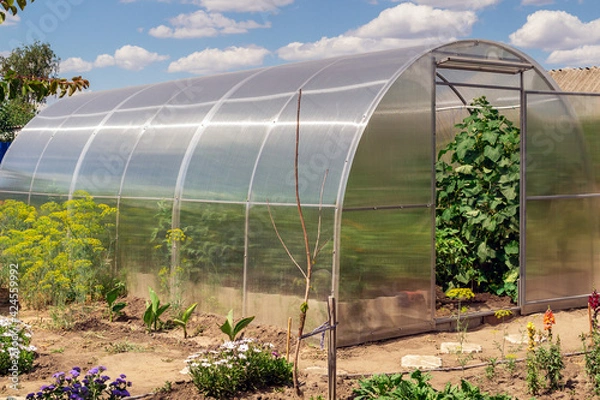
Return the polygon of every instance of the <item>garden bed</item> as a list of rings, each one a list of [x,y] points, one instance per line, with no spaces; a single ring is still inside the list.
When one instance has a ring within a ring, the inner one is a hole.
[[[51,382],[54,373],[78,366],[85,370],[101,364],[107,367],[106,374],[114,378],[123,372],[133,384],[130,391],[133,396],[144,396],[148,399],[202,399],[188,377],[180,372],[185,366],[184,360],[199,349],[220,344],[226,338],[218,327],[224,320],[224,316],[194,314],[187,329],[191,337],[185,340],[179,328],[148,334],[141,317],[145,308],[145,300],[128,297],[124,315],[111,324],[106,316],[104,304],[76,306],[68,310],[39,312],[28,310],[22,311],[20,317],[33,327],[33,343],[38,349],[34,371],[19,376],[21,388],[16,391],[9,386],[8,379],[0,388],[0,397],[11,395],[23,396]],[[515,317],[503,323],[483,326],[465,333],[465,341],[482,345],[482,352],[469,356],[454,354],[440,354],[440,343],[457,339],[457,332],[432,333],[338,349],[338,399],[350,399],[354,388],[358,388],[358,379],[373,374],[407,372],[411,371],[401,366],[402,357],[409,354],[440,356],[443,362],[443,370],[431,372],[433,387],[441,388],[448,382],[456,384],[463,378],[480,387],[484,391],[495,393],[505,392],[522,399],[529,399],[525,378],[525,364],[519,360],[525,357],[527,344],[512,344],[502,339],[505,333],[526,338],[526,323],[532,320],[539,328],[543,327],[541,314],[524,317]],[[563,352],[571,355],[565,356],[564,389],[553,394],[540,394],[536,399],[572,399],[591,398],[593,394],[585,373],[583,356],[576,353],[583,348],[579,335],[588,331],[587,309],[556,313],[555,335],[560,336]],[[303,347],[300,365],[302,386],[306,400],[320,395],[327,399],[327,353],[316,344],[309,344]],[[244,335],[274,344],[280,353],[285,354],[287,333],[277,328],[251,323]],[[293,388],[286,388],[239,396],[245,399],[282,399],[293,398]],[[497,358],[498,364],[492,372],[486,366],[492,358]]]

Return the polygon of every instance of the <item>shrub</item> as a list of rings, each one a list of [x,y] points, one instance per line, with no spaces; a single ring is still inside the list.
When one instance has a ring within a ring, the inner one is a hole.
[[[228,341],[215,350],[203,351],[188,357],[187,362],[188,368],[194,384],[202,395],[219,399],[232,398],[235,394],[274,386],[290,385],[292,381],[292,364],[279,356],[271,344],[262,344],[252,339],[244,339],[236,341]]]
[[[2,219],[7,225],[0,225],[0,263],[19,265],[20,276],[21,300],[38,309],[51,304],[58,305],[101,298],[106,289],[105,284],[110,278],[108,265],[111,255],[113,218],[117,210],[104,204],[96,204],[92,197],[82,192],[76,192],[77,197],[62,203],[50,202],[46,203],[36,212],[34,208],[18,201],[7,201],[0,206]]]
[[[29,326],[17,319],[0,316],[0,376],[10,375],[15,369],[19,373],[23,373],[31,371],[36,353],[36,348],[30,344],[32,334]]]
[[[471,112],[457,127],[461,130],[452,142],[439,152],[436,165],[437,197],[436,227],[438,231],[436,244],[438,260],[436,272],[437,282],[445,289],[470,285],[480,291],[486,291],[501,295],[508,295],[516,300],[519,257],[519,196],[520,174],[520,130],[491,106],[484,96],[473,101]]]

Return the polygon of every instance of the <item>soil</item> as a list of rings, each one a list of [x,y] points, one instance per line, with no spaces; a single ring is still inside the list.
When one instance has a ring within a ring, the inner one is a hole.
[[[39,312],[26,310],[20,312],[20,318],[32,326],[34,334],[32,341],[39,351],[34,370],[19,377],[20,389],[12,389],[7,379],[0,384],[0,399],[11,396],[22,397],[53,381],[52,374],[61,371],[69,372],[76,365],[85,370],[100,365],[108,367],[106,374],[113,378],[122,373],[134,384],[129,390],[135,399],[162,399],[183,400],[204,399],[197,392],[188,375],[181,373],[185,366],[184,361],[189,355],[203,348],[220,344],[224,338],[218,327],[225,319],[221,316],[195,313],[190,321],[188,330],[190,337],[183,339],[182,329],[171,329],[147,334],[141,317],[145,308],[145,300],[137,298],[126,298],[125,314],[114,322],[109,322],[102,304],[72,307],[68,310]],[[430,371],[432,386],[441,389],[448,383],[457,384],[464,378],[489,393],[507,393],[521,399],[531,399],[526,387],[524,361],[526,344],[512,343],[505,339],[506,335],[526,340],[526,323],[532,321],[538,327],[542,327],[542,313],[526,316],[512,316],[500,321],[492,317],[485,319],[485,324],[469,329],[463,335],[464,343],[481,344],[482,352],[471,354],[440,354],[441,343],[461,340],[460,332],[437,332],[337,349],[337,399],[352,399],[352,389],[358,387],[358,379],[380,373],[406,373],[412,370],[401,365],[402,358],[407,355],[428,355],[441,357],[443,365],[441,369]],[[560,336],[565,365],[563,389],[557,392],[538,394],[537,399],[581,399],[593,397],[593,391],[585,374],[580,334],[590,331],[587,310],[557,311],[554,334]],[[327,350],[312,344],[303,345],[300,364],[303,398],[328,398]],[[245,336],[273,343],[281,354],[285,354],[287,333],[279,328],[252,323],[245,331]],[[293,388],[280,388],[258,393],[245,394],[239,399],[289,399],[295,397]],[[482,311],[494,305],[497,309],[509,309],[511,304],[504,299],[487,297],[485,303],[472,303],[468,305],[470,311]],[[486,375],[486,366],[493,357],[499,360],[515,359],[513,370],[510,363],[500,361],[493,372]],[[455,304],[442,299],[438,304],[442,316],[450,314]]]

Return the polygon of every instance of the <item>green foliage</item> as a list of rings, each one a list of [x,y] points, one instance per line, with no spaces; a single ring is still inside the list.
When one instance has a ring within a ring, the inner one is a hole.
[[[96,204],[92,197],[82,192],[76,192],[73,199],[61,203],[49,202],[42,205],[38,211],[33,207],[17,201],[8,200],[0,204],[0,263],[4,265],[19,265],[20,299],[37,310],[51,304],[62,305],[72,302],[82,302],[101,298],[106,289],[106,284],[111,280],[109,266],[112,254],[114,218],[116,209],[104,204]],[[0,277],[0,285],[7,285],[7,278],[5,270]]]
[[[146,301],[146,307],[147,307],[143,316],[143,320],[146,326],[148,331],[156,331],[162,328],[163,323],[160,319],[161,315],[170,307],[169,303],[161,305],[158,296],[154,290],[149,287],[150,301]]]
[[[520,130],[497,111],[493,109],[484,96],[473,101],[471,114],[457,125],[460,131],[452,142],[439,152],[436,167],[437,193],[436,233],[437,240],[436,249],[438,260],[436,271],[436,280],[445,290],[468,284],[480,291],[486,291],[501,295],[508,295],[516,300],[519,257],[519,195],[520,173]]]
[[[28,123],[36,114],[36,107],[28,102],[21,98],[15,98],[17,99],[8,100],[3,103],[0,102],[0,142],[12,142],[15,136],[15,132],[18,128]]]
[[[121,294],[123,290],[124,285],[122,283],[116,285],[113,289],[106,293],[105,297],[108,307],[109,317],[109,321],[113,322],[115,316],[118,317],[123,309],[127,304],[124,302],[117,302],[117,300]]]
[[[222,345],[216,350],[200,352],[188,357],[187,361],[189,373],[194,384],[204,396],[220,399],[232,399],[237,393],[292,384],[292,365],[274,351],[272,344],[262,344],[251,339],[243,339],[243,340],[227,342]]]
[[[563,377],[562,372],[565,367],[562,357],[559,337],[554,341],[550,332],[546,336],[548,343],[537,346],[530,345],[528,349],[527,360],[527,374],[526,378],[528,389],[531,394],[537,394],[542,386],[546,387],[548,390],[553,391],[561,389]],[[539,377],[540,371],[544,371],[546,380],[545,385]],[[530,332],[530,342],[533,342],[532,338]]]
[[[431,386],[428,381],[431,377],[427,374],[423,374],[421,371],[417,370],[411,373],[410,380],[405,380],[402,375],[398,374],[390,376],[386,375],[375,375],[371,378],[359,381],[360,389],[354,389],[355,400],[385,399],[412,400],[510,400],[513,398],[505,394],[491,395],[481,392],[479,388],[464,380],[457,386],[452,386],[448,383],[443,390],[438,391]]]
[[[597,395],[600,395],[600,335],[596,329],[594,329],[591,338],[591,345],[587,345],[587,338],[583,334],[581,339],[583,344],[585,355],[585,366],[586,374],[593,384],[594,390]]]
[[[229,312],[223,325],[220,326],[220,330],[227,335],[230,341],[235,341],[238,334],[245,328],[254,320],[254,316],[244,318],[240,320],[236,323],[234,321],[233,310],[232,308]]]
[[[181,327],[182,327],[184,335],[184,339],[188,337],[187,330],[187,326],[189,319],[196,308],[198,304],[199,303],[193,303],[192,305],[188,307],[185,311],[182,312],[179,318],[177,318],[173,319],[173,322],[177,325]]]
[[[36,348],[30,344],[32,334],[29,326],[16,318],[0,316],[0,376],[10,375],[14,371],[21,373],[32,371]]]
[[[28,3],[28,0],[13,0],[0,0],[0,24],[2,24],[5,20],[7,13],[14,15],[18,13],[19,9],[23,10]],[[36,0],[29,0],[29,3],[32,3]]]

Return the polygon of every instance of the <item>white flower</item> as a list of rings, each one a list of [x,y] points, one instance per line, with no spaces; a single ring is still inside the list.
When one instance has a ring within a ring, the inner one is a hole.
[[[246,352],[249,348],[250,347],[246,344],[241,344],[243,345],[240,345],[238,349],[239,349],[240,352]]]

